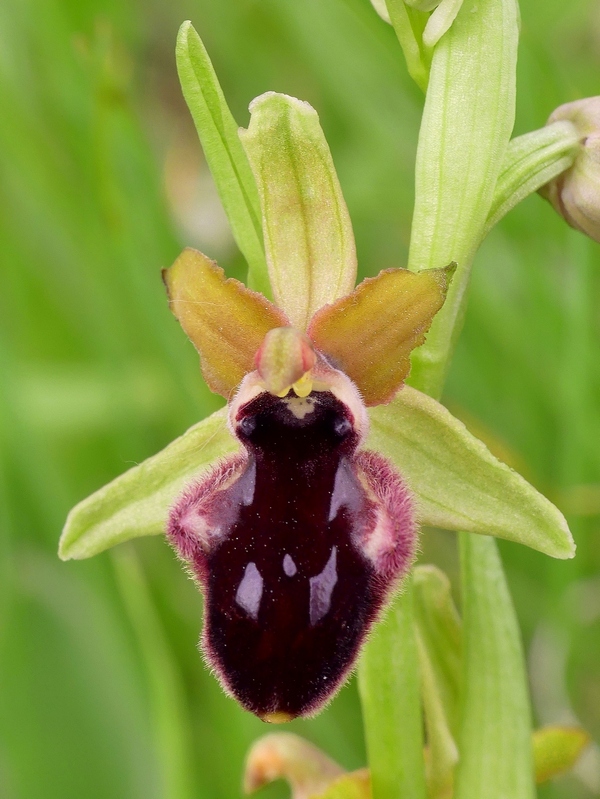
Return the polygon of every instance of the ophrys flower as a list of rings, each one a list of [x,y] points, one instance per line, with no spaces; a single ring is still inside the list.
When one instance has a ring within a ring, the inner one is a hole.
[[[521,478],[498,460],[438,403],[402,383],[408,374],[410,351],[419,344],[443,300],[452,266],[415,273],[388,269],[353,290],[357,261],[349,217],[317,115],[307,104],[271,93],[253,102],[251,126],[242,138],[259,194],[266,255],[275,303],[230,279],[204,255],[187,249],[165,274],[173,310],[200,353],[207,383],[229,400],[229,407],[200,423],[158,455],[114,481],[72,510],[61,543],[61,557],[86,557],[131,537],[168,530],[170,539],[202,585],[207,601],[204,639],[207,653],[229,690],[249,709],[273,721],[316,710],[342,684],[367,630],[413,560],[417,522],[495,535],[526,543],[559,558],[572,556],[573,544],[561,514]]]

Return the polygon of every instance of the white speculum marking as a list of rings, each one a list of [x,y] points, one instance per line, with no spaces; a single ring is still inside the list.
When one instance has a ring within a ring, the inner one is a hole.
[[[290,555],[286,553],[283,560],[283,569],[285,573],[288,577],[293,577],[297,572],[297,568],[295,563]]]
[[[305,398],[291,397],[283,400],[288,410],[298,419],[302,420],[306,416],[315,411],[315,400],[309,396]]]
[[[309,580],[310,586],[310,602],[309,606],[310,624],[314,626],[327,614],[330,608],[332,593],[338,579],[336,566],[337,552],[337,547],[333,545],[330,556],[322,572]]]
[[[236,603],[245,610],[252,619],[257,619],[263,591],[263,579],[255,563],[251,562],[246,565],[244,576],[236,592]]]
[[[349,476],[349,471],[346,464],[343,460],[338,467],[335,477],[333,490],[330,503],[330,508],[328,520],[331,522],[337,515],[341,507],[350,504],[355,492],[355,486]]]
[[[252,460],[252,462],[242,478],[243,482],[242,489],[242,496],[241,498],[243,505],[248,506],[252,504],[254,497],[256,481],[256,462]]]

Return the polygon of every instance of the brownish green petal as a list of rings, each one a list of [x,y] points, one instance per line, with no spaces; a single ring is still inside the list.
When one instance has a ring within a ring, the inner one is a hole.
[[[254,369],[254,358],[268,330],[288,324],[284,314],[260,294],[252,291],[235,279],[227,279],[222,269],[205,255],[191,248],[186,248],[171,267],[162,273],[168,291],[171,310],[200,354],[203,375],[211,390],[228,397],[246,374]]]
[[[439,269],[431,269],[416,273],[403,269],[383,270],[377,277],[364,280],[352,293],[317,312],[311,321],[308,333],[316,348],[329,357],[335,366],[343,371],[355,382],[362,394],[366,405],[372,406],[389,402],[410,371],[410,352],[423,343],[434,316],[443,304],[455,264]]]

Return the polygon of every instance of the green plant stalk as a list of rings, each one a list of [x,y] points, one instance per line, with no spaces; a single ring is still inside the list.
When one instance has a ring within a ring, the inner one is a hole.
[[[581,136],[574,124],[566,120],[561,120],[539,129],[517,137],[509,143],[494,193],[494,197],[485,228],[484,236],[513,208],[527,196],[537,190],[572,166],[580,147]]]
[[[408,267],[413,270],[443,266],[454,259],[458,265],[445,304],[434,320],[425,345],[415,352],[410,384],[439,399],[453,350],[462,324],[471,265],[483,235],[500,168],[503,161],[514,123],[518,34],[518,9],[514,0],[465,0],[456,20],[434,50],[417,152],[415,179],[415,200]]]
[[[460,539],[464,634],[462,724],[459,739],[460,758],[455,781],[455,799],[471,799],[477,795],[497,799],[510,796],[516,799],[534,799],[535,795],[530,706],[518,622],[506,582],[496,543],[493,539],[462,533]]]
[[[435,268],[455,260],[460,264],[445,304],[434,322],[425,345],[415,352],[410,384],[430,395],[439,398],[463,317],[471,263],[484,234],[496,184],[514,123],[518,10],[514,0],[466,0],[451,28],[434,50],[417,155],[415,205],[409,261],[409,269]],[[391,609],[406,637],[403,641],[391,625],[379,625],[363,653],[359,676],[374,799],[421,799],[425,794],[420,731],[407,747],[400,718],[413,730],[421,714],[413,627],[412,590],[410,584]],[[495,590],[493,611],[506,625],[489,631],[488,649],[507,652],[512,661],[497,682],[497,697],[514,691],[520,698],[502,717],[503,724],[495,732],[508,738],[510,752],[503,751],[504,761],[514,754],[515,742],[524,749],[514,768],[496,757],[495,773],[502,773],[498,791],[488,783],[485,795],[491,798],[510,795],[514,799],[530,799],[534,775],[531,766],[530,723],[525,674],[517,625],[514,621],[514,611],[507,590]],[[461,534],[462,550],[470,568],[462,573],[464,597],[488,596],[484,575],[494,563],[497,586],[501,586],[501,568],[492,539],[481,538],[474,546],[467,534]],[[476,684],[463,683],[462,757],[479,756],[475,715],[484,726],[488,757],[495,758],[493,731],[497,718],[489,713],[482,718]],[[482,663],[474,640],[471,614],[467,619],[465,633],[472,645],[465,649],[465,673],[470,680],[475,663],[482,667],[481,680],[485,681],[499,664],[495,661]],[[464,769],[458,797],[482,796],[472,775]],[[397,671],[398,653],[404,651],[404,671]],[[506,721],[513,725],[514,735],[506,729]],[[501,630],[504,647],[496,640]],[[417,787],[408,792],[407,782]]]
[[[395,599],[382,622],[375,628],[363,652],[359,665],[359,688],[362,705],[373,799],[427,799],[423,753],[423,733],[420,703],[420,681],[417,644],[414,629],[414,600],[412,578],[406,580],[402,595]]]

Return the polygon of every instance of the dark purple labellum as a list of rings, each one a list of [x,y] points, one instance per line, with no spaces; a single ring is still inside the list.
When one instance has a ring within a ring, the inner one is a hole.
[[[383,457],[369,452],[355,452],[360,441],[350,409],[329,391],[314,392],[303,400],[291,393],[283,400],[264,392],[240,407],[233,423],[248,455],[231,457],[186,491],[170,515],[168,535],[179,555],[188,562],[206,594],[203,650],[225,685],[242,705],[266,720],[283,720],[314,712],[332,696],[354,664],[361,642],[394,585],[410,566],[416,541],[412,498],[398,475]]]

